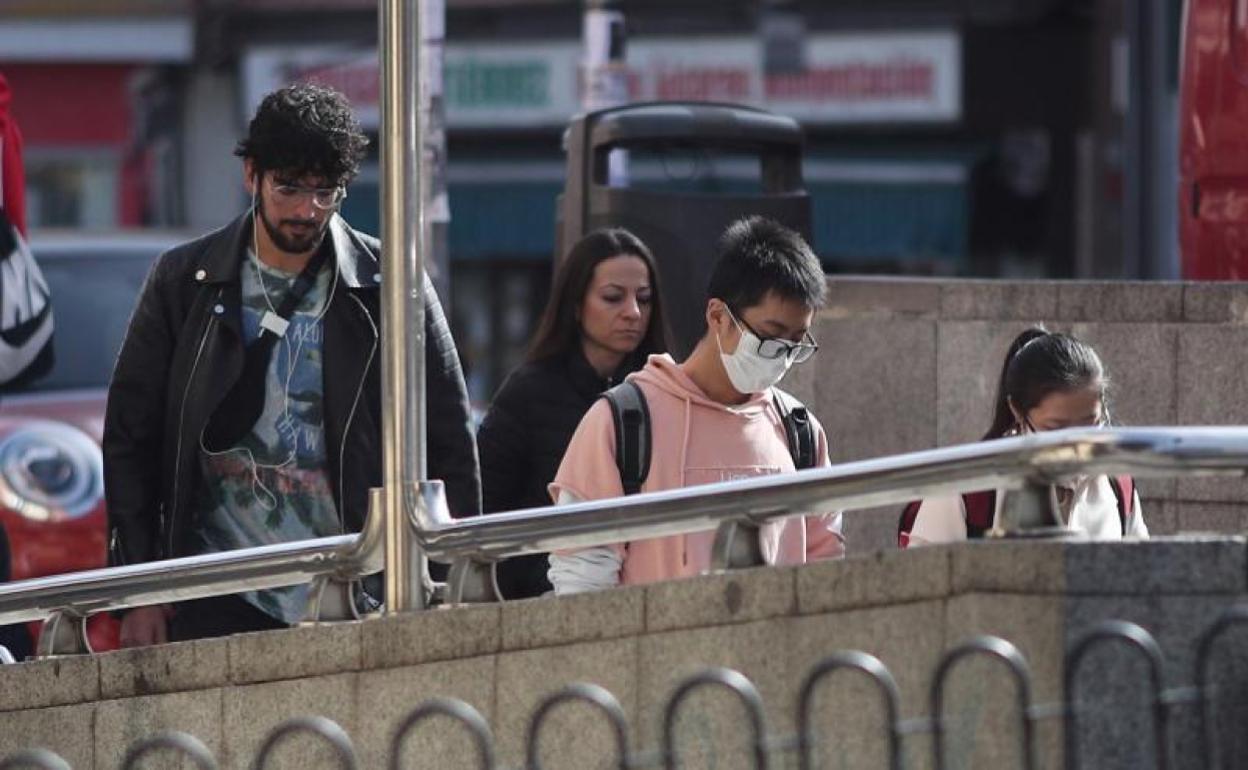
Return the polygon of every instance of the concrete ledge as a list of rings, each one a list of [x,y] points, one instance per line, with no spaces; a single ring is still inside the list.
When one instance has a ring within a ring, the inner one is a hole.
[[[501,608],[498,604],[440,609],[408,616],[370,620],[362,622],[363,667],[367,669],[396,667],[496,653],[501,649]]]
[[[1176,322],[1182,320],[1184,288],[1181,283],[1147,282],[1106,282],[1062,282],[1058,284],[1058,307],[1053,317],[1064,321],[1087,322]]]
[[[1031,543],[1008,541],[983,540],[965,544],[936,547],[949,551],[951,562],[951,593],[955,595],[979,592],[1006,593],[1054,594],[1064,593],[1067,579],[1064,558],[1065,544],[1057,542]]]
[[[645,624],[645,593],[643,588],[626,588],[607,592],[601,595],[581,594],[557,599],[553,596],[504,603],[501,608],[501,650],[508,651],[612,639],[643,633]]]
[[[358,670],[362,667],[362,629],[365,624],[349,622],[314,625],[267,633],[252,633],[236,635],[229,638],[229,665],[231,682],[241,684],[308,677]]]
[[[1203,282],[1184,284],[1183,307],[1183,318],[1187,321],[1204,323],[1235,324],[1239,325],[1248,324],[1248,283],[1234,282]]]
[[[1071,543],[1064,549],[1066,594],[1071,595],[1107,595],[1150,596],[1165,594],[1239,594],[1244,592],[1248,568],[1248,557],[1244,538],[1178,536],[1127,543],[1101,543],[1091,542]]]
[[[798,612],[803,615],[843,610],[913,602],[947,597],[951,592],[950,548],[934,547],[904,551],[884,551],[796,568]]]
[[[657,632],[740,623],[795,614],[797,606],[794,571],[790,569],[759,568],[650,585],[646,587],[646,632]]]
[[[80,656],[37,661],[0,666],[0,712],[4,712],[73,704],[98,700],[100,696],[100,682],[99,659],[93,656]]]
[[[828,279],[828,298],[820,317],[830,319],[849,318],[935,318],[940,314],[942,283],[937,280],[909,279],[882,277],[834,276]]]
[[[1009,282],[986,280],[968,280],[947,283],[943,285],[941,300],[941,318],[953,320],[1005,320],[1028,321],[1058,318],[1058,283],[1047,281]]]
[[[152,648],[122,650],[98,656],[100,672],[100,696],[106,700],[219,687],[230,683],[229,641],[225,639],[209,639],[197,641],[174,643]]]

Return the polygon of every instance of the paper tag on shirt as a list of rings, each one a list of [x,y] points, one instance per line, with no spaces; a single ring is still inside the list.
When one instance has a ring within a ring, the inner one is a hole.
[[[279,337],[283,337],[289,325],[289,321],[271,311],[266,311],[260,321],[260,327],[269,331]]]

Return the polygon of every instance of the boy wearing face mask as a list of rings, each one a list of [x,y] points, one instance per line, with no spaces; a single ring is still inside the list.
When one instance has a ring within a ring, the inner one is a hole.
[[[629,377],[643,392],[650,416],[652,448],[649,472],[639,491],[650,492],[794,471],[795,467],[773,389],[792,366],[809,360],[818,349],[809,329],[826,296],[825,279],[817,257],[798,234],[762,217],[750,217],[731,224],[720,241],[719,255],[708,286],[705,315],[708,329],[685,362],[678,364],[668,355],[652,355],[643,369]],[[629,542],[552,554],[549,577],[557,595],[699,575],[709,569],[714,531]],[[624,492],[616,460],[615,428],[609,404],[601,399],[585,415],[570,443],[549,492],[558,504],[623,496]],[[759,531],[760,545],[768,564],[793,564],[844,555],[844,544],[839,513],[770,522]],[[817,465],[828,465],[826,435],[812,414]]]

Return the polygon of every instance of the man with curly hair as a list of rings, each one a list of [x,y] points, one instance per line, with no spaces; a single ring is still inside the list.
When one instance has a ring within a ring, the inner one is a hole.
[[[337,212],[368,143],[342,94],[313,85],[294,85],[266,95],[235,152],[243,161],[243,182],[253,204],[225,228],[164,253],[150,272],[133,316],[110,385],[104,432],[105,477],[113,563],[126,564],[356,532],[366,515],[368,488],[381,486],[379,240],[351,228]],[[442,308],[426,276],[426,355],[429,474],[445,481],[452,512],[459,517],[480,513],[479,473],[464,378]],[[122,620],[123,647],[290,626],[303,618],[308,586],[295,586],[130,610]]]

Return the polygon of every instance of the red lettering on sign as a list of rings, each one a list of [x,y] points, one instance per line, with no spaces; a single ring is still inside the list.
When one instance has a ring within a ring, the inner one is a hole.
[[[796,74],[768,75],[763,83],[767,100],[846,101],[865,101],[891,99],[914,99],[935,100],[936,66],[930,62],[903,59],[879,64],[858,63],[815,68]]]
[[[748,100],[750,96],[750,72],[736,68],[711,68],[687,67],[677,69],[656,71],[654,78],[654,98],[662,100],[712,100],[735,101]]]
[[[286,81],[311,83],[332,88],[341,92],[357,107],[379,104],[380,95],[379,71],[376,64],[371,62],[351,62],[303,67],[291,67],[287,73]]]

